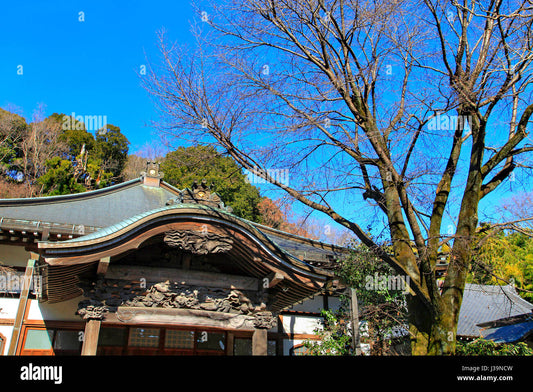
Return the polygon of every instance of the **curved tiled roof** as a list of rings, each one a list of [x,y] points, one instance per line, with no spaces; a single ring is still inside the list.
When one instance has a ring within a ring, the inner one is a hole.
[[[173,203],[170,207],[166,203],[181,197],[183,192],[162,181],[159,186],[146,186],[141,178],[97,190],[69,195],[0,200],[0,229],[15,229],[31,231],[45,227],[58,229],[63,227],[63,233],[84,235],[85,239],[105,235],[155,211],[174,208],[208,208],[199,204],[187,204],[191,201]],[[298,259],[321,263],[329,263],[334,259],[342,256],[346,249],[283,232],[240,218],[220,208],[222,213],[252,225],[277,246]]]

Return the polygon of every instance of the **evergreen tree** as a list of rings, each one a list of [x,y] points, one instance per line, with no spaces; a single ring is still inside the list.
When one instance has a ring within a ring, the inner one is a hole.
[[[258,206],[262,198],[257,188],[249,183],[239,167],[232,158],[219,154],[213,147],[199,146],[190,147],[181,147],[167,154],[161,165],[165,181],[180,189],[189,188],[196,181],[206,180],[208,184],[214,184],[214,189],[226,204],[232,208],[235,215],[261,224],[261,214]]]

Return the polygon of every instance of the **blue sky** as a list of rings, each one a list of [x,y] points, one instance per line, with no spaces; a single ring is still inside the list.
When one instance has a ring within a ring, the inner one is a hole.
[[[147,64],[147,58],[156,64],[160,54],[156,46],[157,32],[164,27],[170,39],[186,44],[191,41],[190,24],[196,17],[188,0],[132,0],[128,1],[82,0],[65,1],[51,0],[25,0],[3,4],[0,20],[0,46],[1,50],[0,73],[0,107],[7,109],[14,105],[29,122],[39,104],[45,105],[45,116],[56,113],[107,117],[107,123],[118,126],[131,143],[129,152],[133,153],[144,145],[160,142],[149,122],[158,118],[156,110],[147,93],[141,86],[139,73],[142,66]],[[268,196],[277,197],[282,196],[278,191]],[[269,188],[264,184],[253,184],[260,188]]]
[[[154,139],[149,123],[157,118],[152,104],[146,91],[141,87],[138,73],[146,62],[146,54],[153,62],[157,57],[156,32],[164,26],[173,39],[184,42],[190,39],[189,23],[194,17],[189,1],[94,1],[47,1],[10,2],[3,5],[0,15],[0,40],[1,50],[0,75],[0,107],[5,108],[10,104],[18,107],[26,119],[31,120],[32,113],[40,103],[46,105],[46,116],[55,112],[68,114],[107,116],[107,123],[119,126],[131,143],[130,152]]]
[[[170,38],[183,44],[191,41],[190,22],[196,17],[188,1],[146,0],[117,1],[89,0],[58,1],[54,0],[39,1],[35,0],[4,3],[0,15],[0,44],[1,52],[0,71],[0,107],[7,108],[13,104],[29,122],[39,103],[46,106],[46,114],[59,113],[107,117],[107,123],[119,126],[130,142],[130,152],[134,152],[146,144],[159,142],[149,122],[157,119],[157,114],[147,92],[142,88],[138,73],[143,65],[147,64],[146,55],[152,62],[157,62],[159,54],[155,44],[157,31],[164,27]],[[490,213],[500,197],[508,197],[514,193],[507,184],[489,203],[483,205]],[[353,206],[344,205],[340,210],[347,209],[347,217],[363,210]],[[516,188],[523,188],[518,181]]]

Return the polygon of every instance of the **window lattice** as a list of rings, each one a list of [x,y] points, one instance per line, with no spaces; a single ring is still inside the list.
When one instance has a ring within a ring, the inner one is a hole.
[[[194,331],[182,330],[166,330],[165,343],[165,348],[194,349]]]
[[[160,330],[156,328],[132,328],[130,331],[130,338],[129,345],[139,347],[158,347],[159,343],[159,336]]]

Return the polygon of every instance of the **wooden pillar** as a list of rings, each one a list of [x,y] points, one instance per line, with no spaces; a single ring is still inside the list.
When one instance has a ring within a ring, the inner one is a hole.
[[[81,355],[85,355],[89,356],[92,355],[96,355],[100,328],[101,322],[102,321],[94,319],[89,319],[86,323],[85,330],[83,338],[83,343],[82,348]]]
[[[266,356],[267,354],[268,341],[267,336],[268,332],[267,329],[255,329],[253,333],[252,340],[252,355],[262,355]]]
[[[28,261],[24,276],[23,284],[22,284],[18,307],[13,327],[13,330],[8,351],[8,355],[15,355],[20,338],[20,334],[27,306],[30,288],[34,270],[35,263],[39,256],[36,254],[32,253]]]
[[[360,336],[359,326],[360,326],[359,320],[358,309],[358,302],[356,292],[354,288],[350,288],[351,315],[352,331],[353,334],[352,339],[352,348],[354,349],[355,355],[361,355]]]
[[[276,355],[279,356],[283,356],[284,354],[284,337],[283,316],[278,314],[277,319],[277,335],[278,337],[276,341]]]
[[[232,332],[228,332],[227,335],[227,343],[226,341],[227,346],[226,355],[231,356],[235,355],[234,354],[234,335]]]

